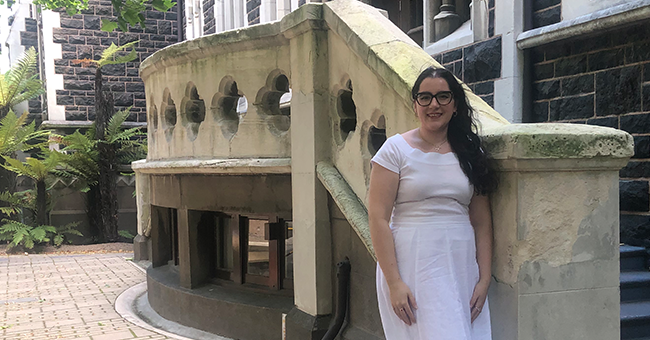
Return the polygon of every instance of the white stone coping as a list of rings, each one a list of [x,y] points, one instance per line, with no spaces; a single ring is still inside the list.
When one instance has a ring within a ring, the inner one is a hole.
[[[641,21],[646,21],[650,16],[650,0],[636,0],[595,12],[569,20],[523,32],[517,38],[517,46],[521,49],[527,49],[570,38],[587,34],[598,33],[607,30]]]
[[[180,160],[166,160],[162,161],[140,160],[132,163],[132,168],[135,172],[153,174],[211,174],[234,175],[252,175],[275,174],[291,174],[291,158],[249,158],[247,159],[226,159]]]
[[[503,170],[531,171],[540,170],[548,171],[557,170],[597,170],[622,168],[634,153],[634,140],[630,134],[621,130],[605,127],[588,125],[561,123],[538,123],[536,124],[516,124],[484,130],[482,138],[484,143],[494,159],[500,164]]]

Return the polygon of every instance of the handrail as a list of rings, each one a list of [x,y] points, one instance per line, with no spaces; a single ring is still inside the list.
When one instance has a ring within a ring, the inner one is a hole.
[[[370,235],[367,209],[341,174],[332,163],[322,161],[317,164],[317,173],[319,179],[331,196],[353,229],[357,234],[375,261],[376,257]]]

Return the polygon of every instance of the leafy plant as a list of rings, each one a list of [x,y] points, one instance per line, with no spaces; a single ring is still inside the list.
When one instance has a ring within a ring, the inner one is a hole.
[[[28,114],[24,113],[19,117],[14,114],[12,110],[10,113],[0,120],[0,156],[8,156],[18,151],[26,151],[31,149],[43,147],[47,145],[47,141],[50,131],[44,130],[37,130],[34,121],[27,125]]]
[[[121,237],[123,237],[127,239],[133,239],[134,237],[135,236],[128,231],[124,230],[119,230],[118,233]]]
[[[0,75],[0,118],[4,117],[15,105],[27,100],[34,98],[44,93],[44,89],[43,82],[38,77],[36,66],[37,56],[35,49],[31,46],[25,53],[6,73]]]
[[[2,221],[3,225],[0,226],[0,240],[9,241],[8,249],[11,249],[17,246],[22,246],[27,249],[33,249],[36,243],[50,242],[49,235],[56,232],[56,228],[48,225],[32,226],[16,221],[8,219],[3,219]]]
[[[60,247],[65,240],[67,239],[66,235],[72,235],[83,236],[83,234],[76,229],[80,222],[73,222],[60,227],[57,227],[52,238],[52,242],[56,247]]]

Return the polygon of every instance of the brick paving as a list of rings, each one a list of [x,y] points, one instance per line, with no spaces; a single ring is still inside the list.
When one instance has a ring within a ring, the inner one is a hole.
[[[0,257],[0,340],[56,339],[111,340],[134,339],[172,339],[136,326],[121,318],[114,308],[115,299],[123,291],[145,280],[145,274],[126,259],[133,255],[125,253],[111,254],[79,255],[14,255]]]

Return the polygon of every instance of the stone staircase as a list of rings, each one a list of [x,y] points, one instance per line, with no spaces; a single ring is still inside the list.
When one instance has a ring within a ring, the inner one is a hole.
[[[620,281],[621,315],[620,319],[621,325],[621,340],[650,340],[650,272],[648,269],[648,253],[645,248],[625,245],[621,245],[620,250]]]

